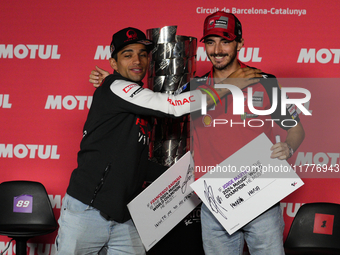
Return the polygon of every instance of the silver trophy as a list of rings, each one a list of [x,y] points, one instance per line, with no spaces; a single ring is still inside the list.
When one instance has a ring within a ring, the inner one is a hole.
[[[148,85],[153,91],[172,94],[177,92],[193,78],[196,71],[196,61],[197,39],[193,37],[176,35],[177,30],[177,26],[165,26],[167,27],[157,28],[147,30],[147,38],[155,42],[155,46],[151,53],[151,59],[148,74]],[[189,128],[190,114],[182,117],[174,119],[168,118],[159,118],[155,119],[150,147],[150,159],[164,166],[170,166],[177,162],[186,152],[190,150],[190,137]]]

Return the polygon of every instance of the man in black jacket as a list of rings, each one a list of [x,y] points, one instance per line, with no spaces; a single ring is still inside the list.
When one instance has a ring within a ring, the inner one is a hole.
[[[175,96],[158,93],[143,88],[141,80],[145,77],[148,66],[148,54],[153,46],[153,42],[146,39],[145,34],[136,28],[125,28],[114,34],[111,45],[112,57],[109,62],[114,70],[114,74],[107,77],[100,88],[95,91],[92,104],[83,131],[83,137],[78,155],[78,167],[73,171],[63,204],[59,221],[60,227],[56,242],[58,254],[66,255],[71,254],[97,254],[102,247],[107,247],[107,254],[145,254],[144,248],[132,221],[126,205],[140,192],[148,170],[157,168],[158,175],[163,172],[148,159],[148,147],[150,136],[150,129],[147,116],[174,117],[189,113],[196,106],[192,104],[195,100],[199,104],[201,95],[199,91],[192,93],[185,93]],[[178,105],[171,104],[177,100],[181,100],[182,104]]]

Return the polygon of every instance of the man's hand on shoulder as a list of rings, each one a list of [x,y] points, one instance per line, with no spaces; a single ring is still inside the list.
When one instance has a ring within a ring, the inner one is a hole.
[[[92,83],[95,88],[99,87],[104,79],[110,74],[110,73],[105,70],[102,69],[97,66],[96,65],[96,70],[92,70],[89,76],[90,77],[89,82]]]
[[[219,82],[214,83],[217,84],[228,84],[236,86],[241,89],[242,89],[252,84],[258,83],[262,77],[261,72],[263,72],[259,69],[257,69],[246,67],[244,68],[240,68],[231,74],[225,79]],[[207,101],[207,105],[208,107],[212,106],[221,96],[221,98],[230,93],[231,93],[229,89],[227,88],[217,88],[213,90],[211,89],[213,88],[206,88],[211,91],[208,92],[210,93],[205,92],[201,92],[204,94],[208,94]]]
[[[262,70],[258,69],[246,67],[244,68],[240,68],[232,73],[225,79],[217,83],[222,84],[231,84],[236,86],[242,89],[248,86],[259,82],[261,80],[258,78],[262,78],[262,74],[261,76]]]

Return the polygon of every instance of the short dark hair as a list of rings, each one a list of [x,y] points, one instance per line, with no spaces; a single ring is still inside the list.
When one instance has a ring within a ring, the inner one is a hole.
[[[117,52],[111,55],[111,57],[117,61],[118,61],[118,59]]]
[[[242,37],[237,36],[235,39],[236,42],[240,43],[242,38]]]

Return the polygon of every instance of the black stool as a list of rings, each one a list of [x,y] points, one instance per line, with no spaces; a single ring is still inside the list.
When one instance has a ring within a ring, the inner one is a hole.
[[[291,226],[286,240],[284,246],[286,254],[297,254],[314,255],[318,254],[323,255],[331,255],[340,254],[340,205],[332,203],[309,203],[301,206],[294,219]]]
[[[14,239],[16,242],[16,255],[27,255],[27,240],[33,237],[46,234],[51,233],[57,229],[58,225],[55,219],[50,201],[45,188],[41,183],[29,181],[9,181],[0,184],[0,235],[4,235]]]

